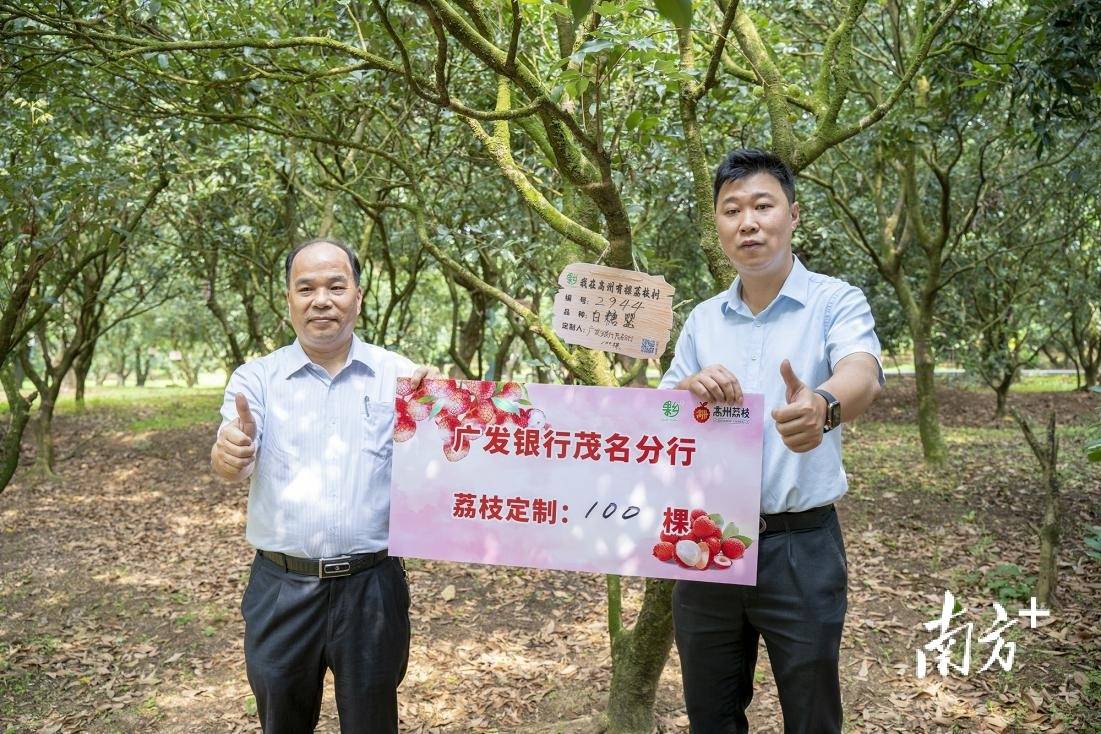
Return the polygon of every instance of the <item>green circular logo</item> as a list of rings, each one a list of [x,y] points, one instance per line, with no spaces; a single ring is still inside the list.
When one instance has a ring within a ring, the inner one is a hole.
[[[670,400],[665,402],[662,407],[662,411],[665,416],[670,418],[675,417],[680,413],[680,404]]]
[[[566,276],[567,283],[571,286],[575,286],[577,282],[577,278],[574,273],[570,272]]]

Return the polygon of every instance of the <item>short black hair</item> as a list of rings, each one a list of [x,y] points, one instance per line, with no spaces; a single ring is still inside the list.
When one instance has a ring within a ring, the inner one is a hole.
[[[732,151],[716,169],[714,181],[714,203],[717,204],[719,192],[726,183],[760,173],[768,173],[778,180],[790,204],[795,200],[795,190],[794,175],[789,166],[778,156],[768,151],[752,148],[745,148]]]
[[[287,286],[290,287],[290,272],[294,258],[303,250],[310,246],[323,243],[330,244],[342,250],[348,258],[352,268],[354,283],[358,287],[360,283],[361,271],[361,264],[353,250],[340,240],[332,238],[317,238],[300,243],[289,252],[285,260],[285,273]]]

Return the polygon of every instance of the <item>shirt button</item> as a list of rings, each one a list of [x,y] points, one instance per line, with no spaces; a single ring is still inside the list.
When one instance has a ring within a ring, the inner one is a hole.
[[[751,358],[752,361],[756,361],[758,359],[758,355],[752,355]]]
[[[754,324],[755,327],[760,328],[762,325],[760,321],[755,321]]]

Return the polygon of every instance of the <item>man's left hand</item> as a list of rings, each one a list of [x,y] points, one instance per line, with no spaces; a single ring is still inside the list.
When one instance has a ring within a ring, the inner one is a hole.
[[[424,379],[436,379],[442,377],[442,373],[433,365],[426,365],[417,367],[411,376],[412,388],[414,390],[418,389]]]
[[[789,361],[785,359],[781,364],[780,371],[786,386],[787,405],[773,410],[771,414],[782,440],[790,450],[800,453],[812,450],[821,443],[826,414],[826,401],[795,375]]]

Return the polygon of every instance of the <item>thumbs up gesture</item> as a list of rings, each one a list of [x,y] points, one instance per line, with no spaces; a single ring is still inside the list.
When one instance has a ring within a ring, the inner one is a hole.
[[[792,451],[801,453],[812,450],[821,443],[826,415],[826,401],[795,375],[789,361],[785,359],[780,366],[780,373],[786,387],[786,405],[773,410],[771,414],[777,430],[786,446]]]
[[[237,416],[220,430],[211,452],[211,463],[213,471],[225,481],[237,481],[247,478],[253,472],[256,456],[255,440],[257,427],[246,397],[238,392],[235,397]]]

